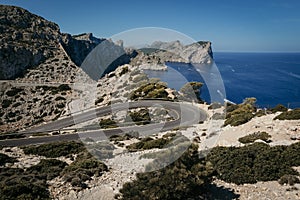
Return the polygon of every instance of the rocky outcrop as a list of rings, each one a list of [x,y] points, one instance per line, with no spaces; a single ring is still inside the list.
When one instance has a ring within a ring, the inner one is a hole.
[[[46,59],[52,56],[52,48],[57,48],[57,41],[60,36],[60,31],[57,24],[50,22],[19,7],[0,5],[0,44],[1,42],[0,51],[0,79],[13,79],[24,74],[25,70],[31,67],[36,66],[41,63]]]
[[[191,45],[182,45],[179,41],[169,42],[164,42],[158,41],[150,45],[145,48],[139,49],[136,57],[131,60],[131,64],[135,66],[151,66],[157,70],[165,70],[165,62],[172,62],[195,63],[199,64],[206,63],[211,63],[213,60],[213,54],[211,48],[211,43],[202,41],[190,44]]]
[[[106,39],[99,39],[93,36],[92,33],[85,33],[83,34],[71,36],[70,34],[62,34],[61,41],[62,45],[72,60],[77,66],[81,66],[82,63],[88,54],[99,44]]]
[[[158,41],[149,46],[153,49],[158,49],[161,51],[157,51],[157,55],[161,58],[161,60],[173,62],[198,63],[211,63],[213,58],[211,47],[211,42],[207,42],[201,41],[187,45],[183,45],[180,41],[168,42],[164,42]]]

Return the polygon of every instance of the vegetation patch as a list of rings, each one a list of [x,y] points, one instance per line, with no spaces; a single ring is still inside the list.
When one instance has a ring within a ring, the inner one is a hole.
[[[242,124],[244,124],[251,120],[255,115],[257,109],[255,105],[256,99],[254,98],[246,98],[242,104],[237,105],[233,105],[227,106],[226,111],[226,119],[224,124],[225,126],[229,125],[234,126],[238,126]]]
[[[148,109],[140,109],[139,111],[131,112],[128,113],[130,114],[126,117],[125,122],[130,122],[131,120],[137,124],[135,125],[145,125],[150,123],[151,121],[151,120]]]
[[[299,153],[300,149],[300,143],[296,143],[289,146],[278,146],[270,147],[269,145],[262,143],[255,143],[241,147],[214,147],[209,153],[206,159],[212,163],[217,173],[217,177],[227,182],[238,184],[251,183],[255,183],[258,181],[272,181],[277,180],[286,175],[298,175],[298,172],[291,167],[296,166],[300,166],[300,157]]]
[[[95,158],[90,154],[86,152],[85,152],[81,154],[80,154],[75,161],[65,168],[62,173],[63,177],[64,180],[71,183],[72,186],[78,186],[76,187],[86,188],[87,186],[84,181],[90,180],[93,176],[100,176],[106,171],[108,171],[108,167],[103,163]]]
[[[7,99],[4,99],[2,102],[2,108],[7,108],[11,105],[12,101]]]
[[[180,90],[180,91],[182,95],[185,100],[195,100],[201,102],[203,102],[200,97],[201,92],[200,90],[203,85],[203,83],[199,82],[187,82]]]
[[[141,98],[159,98],[168,99],[168,93],[164,90],[168,87],[166,85],[160,82],[156,82],[158,83],[148,83],[141,86],[137,89],[132,92],[129,97],[132,101],[133,100]]]
[[[107,141],[105,142],[95,142],[87,144],[85,144],[89,152],[97,158],[101,160],[104,159],[112,158],[113,156],[113,151],[115,148],[114,146]]]
[[[283,120],[299,120],[300,118],[300,108],[296,109],[290,111],[286,111],[282,113],[273,119],[276,120],[276,119]]]
[[[110,136],[109,140],[112,141],[117,142],[115,141],[120,141],[129,140],[134,138],[138,139],[139,137],[139,133],[136,131],[132,131],[127,133],[119,135],[114,135]]]
[[[238,141],[244,144],[256,142],[254,141],[258,140],[262,140],[266,142],[270,142],[271,135],[270,135],[266,132],[257,132],[240,138],[239,137]]]
[[[61,171],[67,166],[67,163],[64,162],[56,159],[42,159],[38,164],[30,167],[25,171],[28,173],[36,174],[39,178],[39,179],[43,179],[50,180],[60,175]]]
[[[118,127],[115,121],[111,119],[101,119],[99,124],[101,128],[107,129],[110,128],[116,128]]]
[[[150,137],[143,138],[140,142],[134,143],[125,147],[130,151],[134,151],[151,149],[156,148],[162,149],[163,148],[167,145],[171,143],[171,142],[182,135],[179,134],[169,134],[162,137],[163,138],[154,139]]]
[[[36,199],[38,200],[51,199],[50,196],[49,192],[47,188],[46,180],[42,180],[38,178],[33,174],[29,174],[24,171],[24,170],[16,168],[0,168],[0,199]]]
[[[283,185],[286,184],[287,184],[291,186],[292,186],[297,183],[300,183],[300,182],[299,178],[295,175],[284,175],[278,180],[279,184]]]
[[[78,142],[71,141],[69,142],[57,142],[35,146],[28,146],[22,147],[23,150],[25,154],[32,154],[37,155],[44,156],[48,158],[56,158],[62,156],[68,156],[70,155],[79,153],[85,150],[85,148],[83,144]]]
[[[137,179],[132,182],[125,183],[120,191],[120,194],[115,197],[118,199],[130,200],[135,199],[144,199],[148,200],[161,199],[171,200],[178,199],[188,199],[196,197],[200,198],[204,196],[205,191],[204,187],[211,183],[213,171],[212,165],[208,162],[206,162],[202,159],[199,158],[197,145],[191,145],[190,147],[181,157],[171,164],[161,169],[150,172],[137,174]]]
[[[16,159],[8,156],[8,155],[1,153],[0,154],[0,166],[3,166],[7,163],[12,163],[16,162]]]
[[[17,88],[13,87],[8,91],[7,90],[6,95],[11,97],[14,96],[15,96],[21,92],[25,90],[21,88]]]
[[[286,112],[288,109],[284,106],[281,104],[276,105],[274,108],[269,109],[269,111],[273,112],[271,113],[282,112]]]

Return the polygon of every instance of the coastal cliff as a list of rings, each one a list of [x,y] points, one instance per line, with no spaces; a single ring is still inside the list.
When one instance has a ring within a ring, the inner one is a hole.
[[[146,47],[147,48],[142,48],[138,50],[138,54],[135,58],[131,60],[131,64],[135,66],[140,66],[145,69],[160,70],[166,70],[165,62],[175,62],[201,64],[209,63],[213,62],[213,55],[211,47],[211,42],[200,41],[187,45],[182,44],[180,41],[167,42],[157,41],[152,44]]]

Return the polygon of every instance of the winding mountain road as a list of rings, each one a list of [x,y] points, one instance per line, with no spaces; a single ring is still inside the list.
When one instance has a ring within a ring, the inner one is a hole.
[[[159,132],[170,130],[180,126],[189,126],[200,122],[206,120],[207,116],[206,112],[193,104],[180,102],[175,102],[156,100],[144,100],[133,102],[116,104],[94,109],[76,114],[45,124],[20,132],[20,134],[28,135],[30,134],[56,131],[77,124],[107,115],[113,112],[135,108],[150,107],[159,107],[167,109],[169,114],[174,118],[174,120],[161,123],[151,123],[147,125],[139,126],[129,126],[110,129],[103,129],[80,132],[67,134],[63,134],[50,136],[30,137],[18,139],[14,139],[0,140],[0,146],[20,146],[34,144],[48,143],[58,141],[78,140],[79,139],[91,138],[96,141],[108,139],[112,135],[124,133],[131,131],[139,131],[140,136],[144,136]]]

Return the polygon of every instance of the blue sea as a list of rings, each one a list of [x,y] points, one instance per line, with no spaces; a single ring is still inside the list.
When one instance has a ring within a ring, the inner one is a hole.
[[[217,101],[216,94],[219,93],[220,99],[227,99],[236,103],[241,103],[246,97],[256,97],[258,107],[273,107],[280,103],[291,108],[300,107],[300,53],[223,53],[219,52],[214,54],[215,63],[209,64],[201,64],[195,65],[180,63],[167,63],[168,71],[155,71],[145,70],[149,77],[156,77],[168,83],[169,87],[179,90],[187,81],[199,81],[205,84],[201,90],[201,98],[208,102]]]

